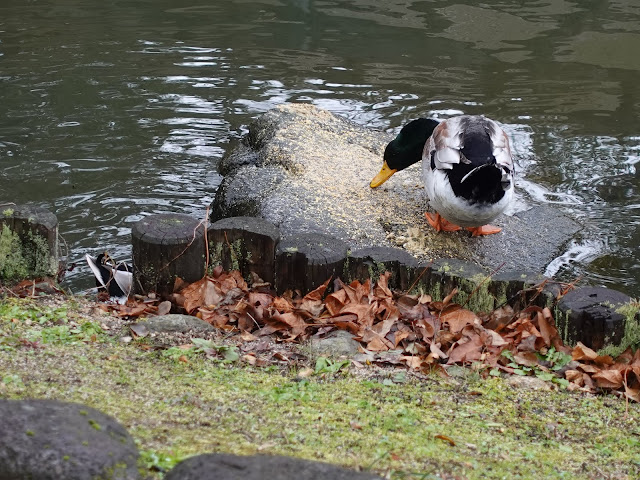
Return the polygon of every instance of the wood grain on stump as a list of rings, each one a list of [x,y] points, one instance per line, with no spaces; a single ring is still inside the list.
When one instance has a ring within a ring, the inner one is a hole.
[[[276,290],[281,293],[288,289],[299,290],[304,294],[324,283],[329,278],[343,275],[343,270],[348,248],[347,244],[331,236],[315,233],[292,235],[280,241],[276,253]]]
[[[175,281],[178,277],[187,282],[193,282],[202,278],[205,273],[206,255],[204,225],[197,219],[188,215],[180,214],[159,214],[146,217],[135,223],[132,229],[132,238],[134,273],[134,289],[140,293],[156,292],[161,295],[166,295],[172,292]]]
[[[631,302],[631,298],[620,292],[602,287],[584,287],[570,292],[563,296],[558,305],[558,313],[556,317],[556,323],[565,343],[572,345],[579,341],[591,348],[597,350],[607,345],[619,345],[624,335],[627,318],[617,310],[621,307]],[[630,319],[630,321],[637,321],[637,319]]]
[[[210,266],[214,267],[220,264],[226,271],[237,270],[247,279],[252,271],[266,282],[273,284],[275,279],[274,273],[275,267],[275,251],[280,238],[280,233],[276,226],[264,219],[253,217],[231,217],[214,222],[208,229],[208,235],[210,260]]]
[[[545,279],[542,275],[536,273],[521,271],[508,271],[506,272],[498,272],[492,276],[489,285],[489,291],[496,297],[496,307],[504,305],[509,305],[516,310],[521,310],[533,305],[544,307],[551,307],[555,298],[556,294],[553,283],[546,286],[542,285]]]
[[[0,278],[5,277],[10,280],[15,280],[48,276],[54,276],[58,273],[59,260],[58,221],[56,216],[45,208],[32,205],[24,205],[2,204],[0,208],[0,236],[6,237],[3,243],[10,251],[0,253]]]
[[[404,250],[390,247],[369,247],[354,251],[348,256],[346,270],[348,274],[348,281],[358,280],[363,282],[370,278],[372,282],[378,281],[379,276],[388,271],[392,274],[389,279],[389,287],[396,290],[405,291],[410,287],[415,277],[421,273],[418,270],[419,263],[415,258]]]

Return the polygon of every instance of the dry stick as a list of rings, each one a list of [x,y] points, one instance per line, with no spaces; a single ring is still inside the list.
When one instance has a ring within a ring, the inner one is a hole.
[[[17,298],[20,296],[7,287],[3,285],[0,285],[0,290],[11,295],[12,295]]]
[[[193,243],[196,239],[197,231],[200,226],[205,225],[206,225],[207,220],[205,219],[206,220],[201,220],[194,228],[193,232],[193,236],[191,240],[180,253],[170,260],[168,261],[166,265],[159,269],[159,271],[161,271],[169,267],[170,264],[172,263],[184,254]]]
[[[625,412],[624,419],[628,418],[629,401],[629,397],[626,393],[628,389],[628,383],[627,378],[628,372],[625,372],[622,378],[623,378],[623,384],[625,388],[625,394],[624,392],[625,400]]]
[[[234,262],[240,267],[240,263],[234,252],[232,247],[228,239],[226,230],[225,232],[224,230],[224,235],[226,244],[229,249],[230,254]],[[233,268],[233,263],[232,266]]]
[[[245,312],[253,321],[255,323],[256,327],[261,328],[261,327],[257,321],[250,313],[246,312]]]
[[[209,267],[209,253],[208,230],[209,207],[208,205],[205,212],[204,229],[205,251],[206,255],[205,266],[205,271],[204,275],[207,276],[208,271]]]
[[[417,284],[420,279],[424,274],[431,266],[433,264],[433,260],[431,260],[424,268],[420,274],[411,285],[407,290],[407,293],[409,293],[413,287]]]
[[[463,307],[465,307],[475,293],[480,289],[482,285],[500,270],[507,263],[505,262],[504,262],[500,265],[494,270],[477,285],[476,287],[469,295],[462,306]]]
[[[549,283],[553,283],[563,285],[563,284],[568,286],[559,294],[555,300],[557,301],[564,296],[569,289],[574,287],[575,283],[579,281],[583,276],[578,276],[575,280],[569,283],[559,282],[553,282],[549,279],[546,279],[539,283],[528,289],[524,289],[520,291],[509,299],[510,300],[520,293],[535,290],[536,294],[532,297],[525,308],[530,307],[537,298],[542,292],[545,286]]]

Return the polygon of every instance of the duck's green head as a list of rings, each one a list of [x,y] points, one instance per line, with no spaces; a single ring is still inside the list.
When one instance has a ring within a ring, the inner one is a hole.
[[[435,119],[420,118],[412,121],[403,127],[397,137],[389,143],[385,149],[383,166],[381,170],[370,183],[370,188],[375,188],[381,185],[395,173],[408,167],[421,160],[424,147],[427,140],[431,135],[438,123]]]

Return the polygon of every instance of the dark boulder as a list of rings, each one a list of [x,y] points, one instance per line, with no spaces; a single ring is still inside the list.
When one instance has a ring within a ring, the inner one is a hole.
[[[382,478],[371,474],[357,472],[329,464],[281,456],[239,456],[228,454],[206,454],[189,458],[181,462],[170,472],[166,475],[165,480],[308,480],[373,480]]]
[[[50,400],[0,400],[0,480],[98,480],[133,480],[139,478],[137,467],[138,451],[132,438],[122,425],[110,416],[84,405]]]

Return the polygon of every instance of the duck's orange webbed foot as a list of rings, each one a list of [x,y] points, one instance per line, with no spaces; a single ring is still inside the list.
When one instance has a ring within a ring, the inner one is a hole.
[[[499,233],[502,229],[499,227],[491,225],[485,225],[478,227],[468,227],[467,230],[471,232],[473,237],[478,236],[489,235]]]
[[[442,231],[451,232],[461,230],[461,227],[452,223],[441,217],[439,213],[434,214],[430,213],[425,213],[425,216],[429,224],[438,232]]]

